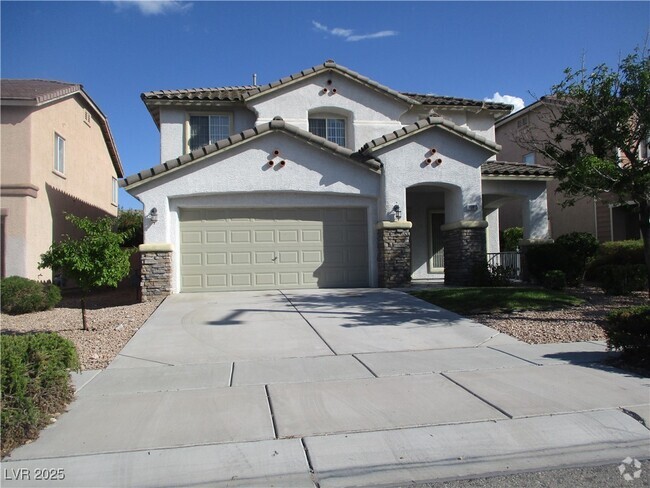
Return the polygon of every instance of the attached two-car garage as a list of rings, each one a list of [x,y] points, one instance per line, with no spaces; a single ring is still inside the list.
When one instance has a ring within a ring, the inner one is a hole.
[[[367,212],[365,208],[335,208],[180,209],[180,292],[289,288],[358,287],[369,286]]]

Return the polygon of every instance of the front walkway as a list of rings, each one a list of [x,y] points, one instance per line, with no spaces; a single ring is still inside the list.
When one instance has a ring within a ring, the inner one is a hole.
[[[176,295],[168,298],[105,371],[80,376],[77,400],[35,443],[17,449],[3,465],[3,486],[38,486],[10,478],[22,468],[62,467],[66,476],[59,486],[372,486],[485,475],[582,464],[618,462],[626,457],[649,458],[650,432],[638,419],[650,426],[650,381],[597,365],[606,355],[604,344],[586,343],[531,346],[395,290],[318,290]]]

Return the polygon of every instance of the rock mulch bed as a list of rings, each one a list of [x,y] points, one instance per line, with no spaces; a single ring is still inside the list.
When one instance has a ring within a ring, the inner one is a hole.
[[[77,348],[82,369],[101,369],[106,367],[155,310],[162,300],[151,301],[138,304],[134,290],[102,292],[87,298],[87,315],[89,331],[82,330],[82,315],[78,296],[66,297],[54,310],[14,316],[5,314],[1,314],[1,323],[2,333],[17,333],[53,331],[73,341]]]
[[[622,307],[648,305],[648,292],[637,292],[629,296],[607,296],[600,289],[593,287],[584,287],[579,289],[568,289],[567,292],[575,295],[585,300],[584,304],[580,306],[557,310],[539,311],[518,311],[483,314],[477,314],[470,316],[474,320],[525,342],[532,344],[587,341],[605,341],[607,338],[603,328],[606,323],[606,317],[611,310]]]

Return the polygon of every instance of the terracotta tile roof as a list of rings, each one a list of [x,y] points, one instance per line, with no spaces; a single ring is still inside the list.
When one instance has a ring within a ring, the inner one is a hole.
[[[365,144],[360,148],[359,153],[366,153],[402,138],[418,133],[431,127],[438,127],[461,137],[496,153],[501,150],[501,146],[494,142],[464,127],[459,126],[448,120],[441,117],[430,116],[426,118],[419,120],[413,124],[384,135]]]
[[[120,158],[106,117],[100,109],[83,89],[83,85],[50,80],[32,79],[1,79],[0,84],[0,98],[10,103],[21,105],[36,106],[79,93],[89,106],[97,115],[100,121],[99,125],[113,163],[118,178],[123,178],[124,172]]]
[[[494,102],[487,102],[479,100],[430,94],[405,93],[403,94],[415,100],[424,105],[446,106],[469,107],[483,107],[492,110],[512,111],[514,105]]]
[[[374,89],[413,105],[422,105],[460,107],[482,107],[486,109],[511,112],[512,105],[463,98],[403,92],[394,90],[333,61],[329,60],[324,63],[317,65],[268,84],[184,89],[151,91],[142,93],[141,98],[150,111],[157,125],[159,124],[159,112],[158,105],[171,104],[175,102],[202,103],[213,101],[244,102],[278,88],[298,81],[328,70],[334,70],[349,78],[356,80]]]
[[[535,165],[530,165],[521,163],[497,161],[491,161],[484,163],[481,167],[481,172],[483,176],[496,176],[515,177],[519,176],[538,177],[551,178],[555,175],[555,171],[550,167]]]
[[[280,117],[276,117],[271,121],[257,126],[210,145],[205,146],[189,153],[133,175],[131,175],[120,181],[120,186],[127,187],[160,174],[194,162],[207,156],[212,155],[242,142],[262,135],[272,131],[281,131],[324,149],[342,157],[347,158],[352,162],[360,164],[374,171],[379,171],[382,163],[369,156],[361,155],[318,136],[287,123]]]
[[[28,100],[40,103],[76,92],[81,89],[81,85],[50,80],[30,79],[2,79],[0,83],[0,97],[4,100]]]

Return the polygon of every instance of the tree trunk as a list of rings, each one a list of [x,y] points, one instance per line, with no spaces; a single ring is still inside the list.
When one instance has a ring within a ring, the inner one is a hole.
[[[83,325],[83,330],[86,331],[88,330],[87,324],[86,309],[86,296],[84,293],[81,298],[82,319]]]
[[[645,263],[647,268],[648,282],[649,285],[648,290],[648,295],[650,299],[650,204],[647,200],[639,203],[639,213],[640,225],[643,242]]]

